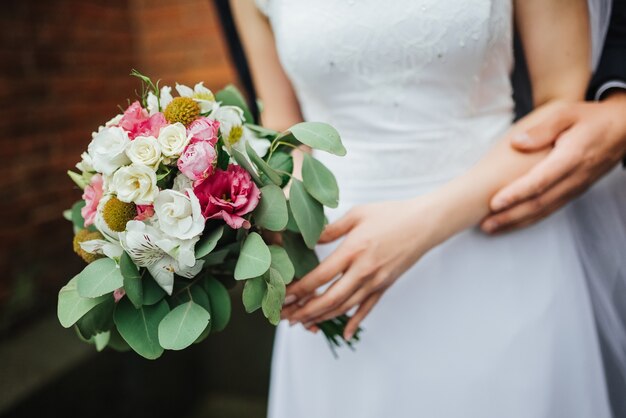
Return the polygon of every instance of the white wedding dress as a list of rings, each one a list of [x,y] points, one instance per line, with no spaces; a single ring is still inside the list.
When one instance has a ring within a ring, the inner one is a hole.
[[[281,323],[276,337],[270,393],[269,418],[545,418],[605,418],[610,416],[596,329],[589,296],[571,227],[572,212],[565,210],[528,229],[495,237],[486,236],[476,229],[465,231],[428,253],[388,290],[361,326],[365,329],[355,351],[342,350],[335,360],[323,336]],[[349,153],[343,159],[322,153],[316,156],[334,172],[341,190],[340,208],[327,213],[332,222],[353,206],[373,201],[406,199],[428,192],[470,168],[483,156],[512,122],[513,108],[509,75],[512,67],[512,6],[509,0],[395,0],[387,2],[371,0],[269,0],[262,9],[270,19],[280,59],[296,91],[305,120],[326,121],[337,128]],[[332,252],[333,245],[318,248],[321,258]]]

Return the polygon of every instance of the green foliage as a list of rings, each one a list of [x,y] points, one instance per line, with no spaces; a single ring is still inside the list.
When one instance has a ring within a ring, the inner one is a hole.
[[[275,270],[279,273],[285,284],[289,284],[293,280],[295,272],[294,266],[289,257],[287,251],[283,247],[275,245],[269,246],[271,257],[271,261],[270,270]]]
[[[280,315],[286,292],[286,287],[284,282],[277,270],[270,269],[268,273],[263,276],[267,287],[267,289],[263,297],[261,306],[264,314],[271,324],[278,325],[280,319]]]
[[[132,349],[125,340],[124,340],[115,327],[114,327],[109,331],[110,337],[109,335],[108,347],[116,351],[123,352],[129,351]]]
[[[113,313],[115,305],[113,297],[107,297],[104,301],[93,308],[77,321],[76,325],[83,337],[88,339],[100,333],[109,331],[113,326]]]
[[[208,276],[203,282],[203,286],[209,298],[211,309],[211,314],[212,332],[217,332],[221,331],[226,327],[230,320],[231,314],[231,300],[228,291],[224,285],[216,279]]]
[[[143,357],[149,359],[155,359],[161,356],[164,350],[159,344],[158,335],[158,328],[160,323],[170,310],[167,302],[163,300],[154,305],[148,306],[144,306],[136,310],[128,298],[124,298],[117,304],[114,315],[114,321],[120,334],[123,338],[134,351]]]
[[[77,288],[78,276],[74,276],[60,291],[58,297],[57,315],[62,326],[68,328],[75,324],[77,321],[92,309],[112,296],[108,295],[95,298],[89,298],[80,296]]]
[[[291,174],[293,173],[293,159],[291,155],[285,152],[278,151],[271,154],[267,162],[268,165],[276,172],[280,175],[281,179],[280,187],[285,187],[288,183],[291,178]],[[265,181],[263,173],[261,179]]]
[[[71,219],[73,224],[76,229],[83,229],[85,228],[84,224],[84,220],[81,213],[81,209],[87,204],[84,200],[80,200],[75,202],[71,209]]]
[[[308,248],[300,235],[289,231],[282,232],[283,247],[287,252],[295,270],[295,277],[301,278],[316,267],[319,263],[319,260],[314,250]]]
[[[177,350],[181,350],[193,344],[206,328],[210,320],[210,313],[192,300],[189,301],[176,307],[167,314],[160,323],[158,327],[158,337],[160,345],[166,349]]]
[[[224,147],[222,139],[221,140],[221,136],[216,145],[217,161],[217,168],[221,170],[226,170],[228,167],[230,161],[230,157],[228,153],[224,151]]]
[[[257,207],[253,213],[256,223],[261,227],[271,231],[281,231],[286,227],[288,220],[287,203],[282,189],[275,185],[271,184],[261,188],[261,198]]]
[[[321,234],[324,227],[324,217],[323,206],[308,193],[300,180],[293,179],[291,186],[289,203],[296,223],[301,233],[306,244],[310,249],[314,248]]]
[[[346,150],[342,143],[338,132],[331,126],[325,123],[317,122],[301,122],[291,127],[289,130],[296,138],[300,142],[311,147],[312,148],[324,151],[340,156],[346,155]]]
[[[243,302],[246,312],[251,313],[255,311],[261,307],[262,301],[267,289],[266,282],[262,276],[247,280],[245,283],[242,295]]]
[[[286,230],[296,233],[300,234],[300,231],[296,223],[289,201],[287,202],[288,216],[288,221],[286,226]]]
[[[123,277],[123,286],[127,296],[135,307],[138,308],[143,305],[143,285],[141,276],[139,270],[130,257],[125,251],[120,258],[120,270]]]
[[[259,234],[255,232],[249,234],[244,243],[235,268],[234,277],[237,280],[244,280],[257,277],[263,274],[269,269],[271,261],[271,255],[269,249]]]
[[[107,258],[101,258],[87,265],[83,271],[77,275],[77,285],[78,293],[83,297],[97,297],[111,292],[123,286],[123,278],[121,273],[114,260]]]
[[[250,123],[247,123],[246,126],[255,133],[258,137],[262,137],[270,140],[275,138],[279,133],[279,132],[274,130],[263,127],[262,126]]]
[[[248,123],[254,123],[254,119],[248,107],[246,100],[240,92],[233,84],[227,86],[215,94],[216,100],[220,102],[223,105],[235,106],[240,108],[243,110],[245,122]]]
[[[245,143],[246,152],[252,163],[258,168],[259,172],[265,175],[270,181],[276,185],[280,185],[282,183],[282,179],[280,175],[271,167],[259,156],[248,142]]]
[[[225,260],[225,259],[229,252],[229,248],[224,248],[210,253],[203,257],[205,267],[209,266],[222,264]]]
[[[195,247],[195,255],[197,259],[203,258],[214,250],[219,240],[222,236],[224,231],[224,226],[220,226],[208,233],[204,233]]]
[[[156,304],[160,301],[166,296],[166,292],[159,286],[151,275],[146,271],[142,280],[143,286],[143,305],[147,306]]]
[[[302,178],[304,186],[308,193],[321,203],[326,206],[333,208],[338,207],[339,189],[335,177],[332,172],[319,161],[305,152],[302,169]]]
[[[67,173],[68,175],[77,186],[82,190],[89,184],[86,180],[84,176],[75,172],[68,170]]]
[[[256,170],[246,156],[245,156],[235,148],[231,148],[229,151],[231,155],[240,166],[244,168],[248,172],[255,183],[261,188],[264,184]]]

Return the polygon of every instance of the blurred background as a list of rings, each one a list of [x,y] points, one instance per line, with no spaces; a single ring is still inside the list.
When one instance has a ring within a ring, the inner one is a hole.
[[[244,89],[249,86],[245,72],[237,71],[240,63],[237,49],[233,50],[228,20],[224,31],[222,14],[227,4],[205,0],[22,0],[3,3],[0,13],[0,161],[0,210],[2,225],[0,232],[0,390],[0,418],[45,416],[82,417],[264,417],[265,413],[273,328],[259,315],[245,315],[238,299],[234,299],[232,324],[226,330],[183,352],[168,352],[156,363],[141,359],[133,353],[96,352],[92,346],[80,342],[72,330],[62,329],[56,318],[57,290],[83,268],[83,262],[71,252],[72,225],[62,218],[62,212],[82,195],[65,173],[75,165],[90,140],[92,131],[118,113],[118,105],[125,106],[140,84],[128,74],[132,68],[172,86],[176,82],[191,85],[202,80],[214,91],[231,82]]]

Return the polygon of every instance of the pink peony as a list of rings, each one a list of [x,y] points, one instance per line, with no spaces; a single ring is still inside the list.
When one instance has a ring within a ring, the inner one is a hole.
[[[134,219],[135,220],[139,221],[143,221],[148,219],[152,217],[155,213],[153,205],[136,205],[137,215]]]
[[[223,219],[231,228],[250,228],[250,223],[242,217],[251,212],[258,204],[260,197],[260,191],[254,183],[246,170],[237,165],[230,164],[227,171],[218,170],[207,180],[194,187],[194,193],[198,198],[205,218],[212,219]]]
[[[202,117],[192,122],[187,131],[194,138],[211,142],[211,145],[216,145],[218,138],[217,136],[219,128],[219,122],[210,118],[206,117]]]
[[[98,205],[103,194],[103,177],[99,174],[94,174],[91,179],[90,184],[85,187],[82,199],[87,203],[81,210],[81,214],[84,220],[85,227],[92,225],[95,220]]]
[[[118,126],[127,131],[130,139],[132,140],[139,136],[152,136],[157,137],[161,128],[167,124],[164,115],[161,113],[157,113],[149,117],[147,110],[143,109],[138,101],[136,101],[127,108],[119,122]]]
[[[200,140],[195,138],[191,140],[178,160],[177,165],[179,169],[185,176],[194,181],[194,184],[198,184],[208,177],[212,173],[214,164],[216,160],[217,155],[212,143],[208,140]]]

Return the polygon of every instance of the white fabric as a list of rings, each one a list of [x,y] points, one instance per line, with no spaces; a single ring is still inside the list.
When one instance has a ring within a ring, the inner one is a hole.
[[[612,4],[612,0],[588,0],[588,5],[591,31],[592,49],[592,68],[596,69],[600,60],[603,48],[605,38],[608,28],[611,14]]]
[[[610,416],[593,314],[571,224],[572,211],[562,211],[542,223],[522,231],[490,238],[475,230],[467,230],[430,252],[389,289],[364,323],[365,333],[355,352],[341,351],[339,360],[334,359],[322,336],[280,323],[276,337],[270,395],[269,418],[419,417],[456,418],[605,418]],[[339,129],[349,154],[344,159],[321,153],[317,156],[335,173],[341,190],[341,206],[327,214],[332,222],[355,205],[373,201],[409,198],[431,190],[465,171],[489,149],[511,122],[513,109],[509,73],[512,66],[512,12],[509,0],[395,0],[389,3],[372,0],[270,0],[266,9],[275,35],[279,57],[296,91],[305,119],[327,121]],[[328,255],[333,246],[319,247],[320,257]]]

